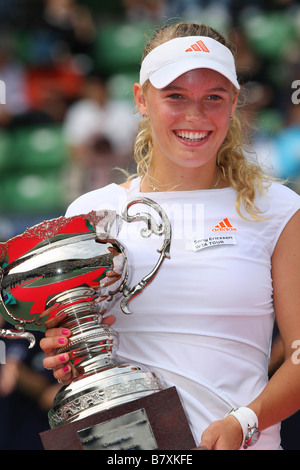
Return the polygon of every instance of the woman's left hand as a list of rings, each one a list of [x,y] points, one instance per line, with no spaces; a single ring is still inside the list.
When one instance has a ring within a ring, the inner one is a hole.
[[[207,450],[239,450],[242,444],[243,435],[242,433],[242,429],[238,421],[233,416],[229,416],[221,420],[216,421],[209,425],[207,429],[203,433],[201,442],[198,446]]]

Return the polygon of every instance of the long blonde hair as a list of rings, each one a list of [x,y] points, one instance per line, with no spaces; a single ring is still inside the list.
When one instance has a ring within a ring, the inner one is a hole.
[[[262,194],[266,183],[269,178],[263,174],[258,164],[252,162],[244,156],[245,138],[244,140],[245,131],[241,113],[237,110],[230,123],[229,130],[226,137],[217,154],[217,164],[221,171],[224,179],[237,191],[236,207],[238,212],[243,218],[241,211],[241,205],[254,220],[261,220],[261,213],[254,203],[255,199],[256,189]],[[145,47],[142,59],[157,46],[167,41],[178,37],[195,36],[205,36],[213,38],[228,48],[233,52],[232,48],[228,41],[220,34],[212,28],[208,26],[199,24],[181,22],[176,24],[168,25],[164,26],[156,31]],[[153,148],[151,131],[148,118],[143,118],[140,120],[139,131],[135,142],[134,151],[134,157],[137,167],[137,175],[143,178],[149,174],[149,170],[152,162]],[[149,82],[145,82],[144,88],[148,86]]]

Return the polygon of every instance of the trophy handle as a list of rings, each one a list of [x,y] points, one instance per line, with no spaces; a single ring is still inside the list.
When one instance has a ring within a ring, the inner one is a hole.
[[[29,332],[26,332],[24,327],[25,323],[20,320],[15,324],[16,330],[12,330],[2,329],[0,327],[0,337],[16,339],[27,339],[29,342],[29,349],[33,348],[36,342],[34,335]],[[0,304],[3,308],[7,317],[12,318],[9,311],[7,309],[5,305],[4,299],[2,297],[2,293],[0,288]],[[0,285],[3,278],[3,270],[4,269],[0,268]]]
[[[36,342],[34,335],[29,332],[26,332],[25,329],[21,323],[14,326],[16,326],[16,330],[12,330],[2,329],[0,327],[0,337],[8,338],[13,339],[26,339],[30,342],[28,347],[29,349],[33,348]]]
[[[126,285],[123,285],[120,290],[124,296],[120,304],[122,311],[126,314],[132,313],[127,304],[135,297],[141,293],[146,286],[152,282],[163,262],[165,258],[170,258],[171,234],[172,231],[170,222],[168,217],[161,207],[151,199],[140,197],[142,198],[134,198],[133,200],[126,204],[122,211],[122,218],[129,223],[139,221],[144,221],[148,227],[141,230],[141,235],[144,237],[149,237],[152,233],[165,236],[162,246],[157,250],[160,254],[159,258],[155,266],[150,273],[143,278],[137,285],[131,288]],[[148,213],[138,213],[134,215],[129,215],[128,211],[130,207],[139,203],[145,204],[156,210],[162,220],[161,224],[157,224],[154,218]]]

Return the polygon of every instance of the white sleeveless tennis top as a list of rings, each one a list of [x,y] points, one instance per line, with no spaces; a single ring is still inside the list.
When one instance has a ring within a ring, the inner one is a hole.
[[[165,260],[153,282],[129,304],[133,315],[123,315],[117,303],[109,313],[117,316],[114,328],[120,333],[119,356],[147,365],[163,377],[168,386],[175,385],[180,395],[197,444],[201,441],[201,434],[212,421],[223,418],[232,407],[246,406],[265,388],[268,378],[267,374],[274,319],[274,312],[272,300],[271,257],[277,241],[285,225],[300,207],[300,197],[288,188],[276,183],[271,184],[265,196],[257,196],[256,204],[264,213],[266,220],[258,222],[245,220],[239,216],[236,210],[236,192],[231,188],[197,191],[140,193],[140,179],[134,179],[129,190],[113,184],[84,195],[71,204],[66,215],[71,216],[99,209],[115,209],[120,214],[125,203],[135,197],[147,197],[153,199],[165,210],[172,224],[171,258]],[[141,238],[140,231],[146,224],[138,222],[129,224],[124,222],[118,240],[126,246],[131,266],[131,286],[135,285],[152,270],[159,256],[156,250],[162,245],[162,238],[153,234],[148,238]],[[253,449],[280,449],[280,423],[263,431],[261,437]],[[137,204],[130,208],[129,214],[148,211],[148,206]]]

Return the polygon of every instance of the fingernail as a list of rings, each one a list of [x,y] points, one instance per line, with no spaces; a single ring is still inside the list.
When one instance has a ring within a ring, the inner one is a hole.
[[[58,341],[59,344],[64,344],[66,340],[66,338],[59,338]]]
[[[69,330],[67,329],[63,329],[61,333],[64,335],[68,335],[69,334]]]
[[[66,358],[66,357],[67,356],[63,355],[59,357],[59,359],[61,362],[65,362]]]
[[[66,372],[67,372],[71,369],[68,368],[70,367],[66,365],[66,366],[63,367],[63,371]]]

